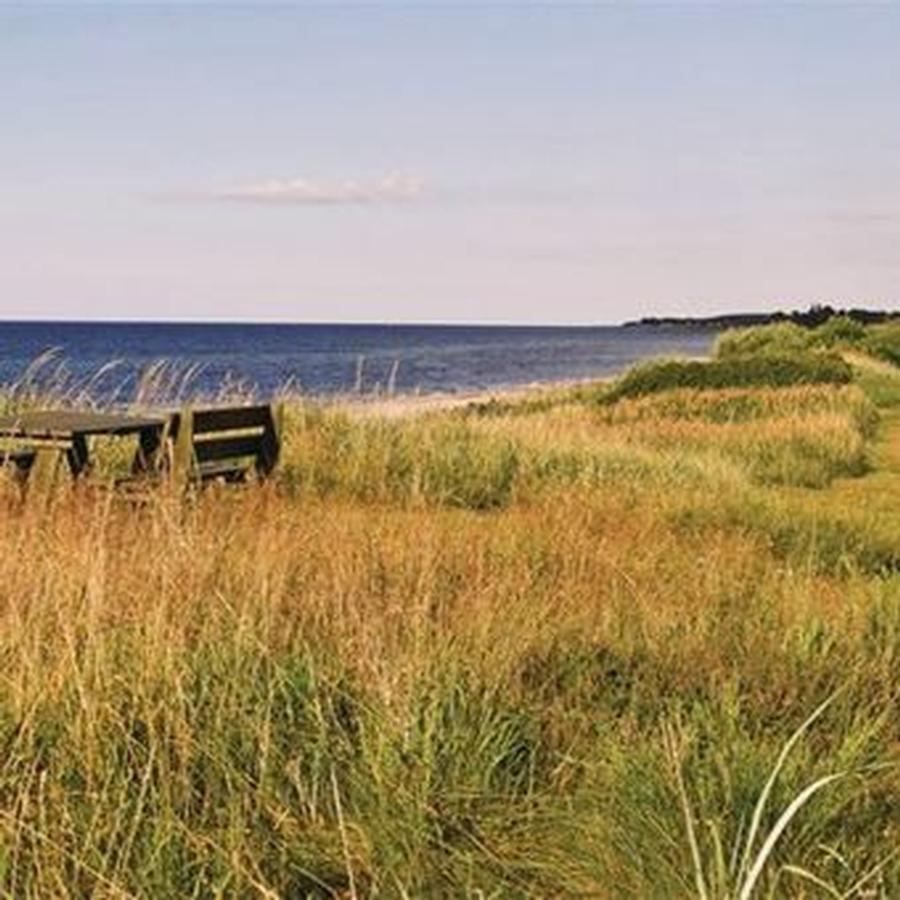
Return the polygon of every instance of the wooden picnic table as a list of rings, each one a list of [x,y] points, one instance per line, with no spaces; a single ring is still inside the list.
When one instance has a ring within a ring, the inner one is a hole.
[[[134,472],[150,471],[155,465],[162,445],[163,433],[167,420],[164,416],[136,416],[127,414],[66,410],[43,410],[26,412],[0,417],[0,438],[26,446],[24,452],[7,454],[27,472],[32,466],[54,470],[64,455],[73,477],[77,477],[89,469],[90,461],[88,438],[95,436],[119,436],[138,435],[139,441],[133,465]]]

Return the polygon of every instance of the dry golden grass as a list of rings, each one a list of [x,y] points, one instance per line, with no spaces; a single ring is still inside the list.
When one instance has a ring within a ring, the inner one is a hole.
[[[47,508],[6,492],[0,514],[0,889],[7,896],[684,896],[694,893],[694,864],[678,799],[683,788],[699,823],[698,849],[717,898],[736,895],[737,876],[724,857],[741,842],[758,796],[786,738],[825,698],[838,693],[781,771],[762,829],[812,780],[836,771],[852,773],[821,792],[784,833],[765,869],[762,896],[814,896],[790,862],[846,893],[863,876],[874,897],[896,896],[900,728],[900,546],[893,523],[828,529],[827,491],[791,493],[759,485],[751,463],[766,445],[838,468],[868,440],[860,396],[838,389],[829,397],[811,390],[753,399],[764,413],[751,420],[707,421],[724,398],[667,399],[690,414],[650,414],[637,405],[605,419],[591,406],[566,403],[530,413],[459,417],[455,412],[404,422],[356,421],[335,413],[292,411],[281,478],[270,485],[211,489],[184,499],[159,490],[139,505],[98,485],[58,493]],[[669,743],[676,722],[681,776],[673,777]]]
[[[876,418],[874,407],[857,388],[805,388],[711,391],[679,390],[636,400],[626,400],[599,410],[572,401],[543,412],[525,416],[484,418],[476,422],[480,433],[513,438],[518,446],[546,455],[575,454],[588,457],[633,455],[635,449],[686,457],[692,454],[735,466],[757,483],[820,487],[841,476],[862,474],[867,469],[866,441],[873,434]]]

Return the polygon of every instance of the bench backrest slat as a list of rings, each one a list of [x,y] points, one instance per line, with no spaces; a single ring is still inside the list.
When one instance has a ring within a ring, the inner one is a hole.
[[[247,407],[213,408],[195,410],[193,414],[193,431],[195,435],[211,432],[238,430],[253,428],[268,428],[272,421],[272,414],[271,407],[267,404]]]
[[[262,434],[255,436],[234,436],[205,441],[195,441],[194,446],[194,453],[198,463],[200,463],[252,456],[256,457],[260,451]]]

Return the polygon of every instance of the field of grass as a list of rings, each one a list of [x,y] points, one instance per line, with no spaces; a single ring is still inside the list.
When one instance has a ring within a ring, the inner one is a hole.
[[[117,462],[108,456],[95,481],[37,504],[4,485],[0,530],[0,897],[363,897],[892,898],[900,896],[900,369],[857,348],[847,359],[853,379],[701,386],[682,383],[611,401],[606,386],[391,420],[291,403],[279,476],[267,486],[212,487],[187,499],[159,489],[137,504],[100,484]]]

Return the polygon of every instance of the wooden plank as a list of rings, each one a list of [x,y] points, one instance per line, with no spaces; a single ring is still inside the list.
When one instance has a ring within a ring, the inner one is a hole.
[[[171,426],[174,436],[172,475],[176,483],[185,485],[190,478],[195,465],[193,438],[193,412],[190,407],[186,407],[173,417]]]
[[[65,452],[57,449],[43,448],[36,451],[35,461],[31,467],[28,478],[28,493],[44,501],[48,501],[57,484],[59,473],[66,456]]]
[[[271,414],[269,405],[259,405],[244,407],[210,408],[195,411],[193,430],[195,434],[219,431],[238,430],[250,428],[267,428],[271,420]]]
[[[194,446],[194,454],[199,463],[224,460],[238,457],[257,456],[262,442],[262,435],[254,435],[252,436],[237,436],[195,441]]]
[[[98,434],[121,434],[136,433],[142,428],[150,426],[161,426],[164,422],[163,418],[146,416],[138,417],[124,414],[74,410],[45,410],[26,412],[0,417],[0,435],[35,438],[51,438],[62,437],[66,438],[78,433],[85,435]]]
[[[269,425],[266,429],[261,442],[255,465],[257,473],[260,477],[267,477],[273,472],[279,460],[284,427],[284,402],[275,402],[270,407]]]
[[[24,444],[31,450],[42,449],[55,450],[61,452],[68,451],[72,446],[72,438],[70,436],[66,438],[61,437],[51,438],[40,437],[16,439],[20,446]]]

